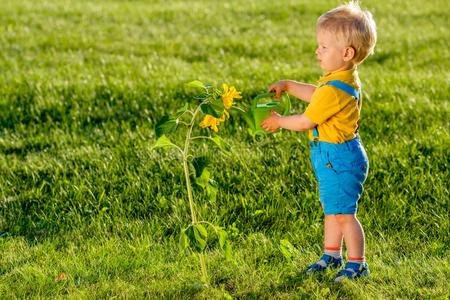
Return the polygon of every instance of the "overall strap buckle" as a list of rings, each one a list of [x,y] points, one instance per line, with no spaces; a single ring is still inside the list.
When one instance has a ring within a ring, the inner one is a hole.
[[[314,143],[317,143],[319,140],[319,135],[317,127],[318,126],[314,127],[313,132],[313,139]]]

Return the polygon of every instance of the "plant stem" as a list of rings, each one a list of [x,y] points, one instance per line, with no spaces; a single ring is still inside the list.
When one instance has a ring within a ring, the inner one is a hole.
[[[183,164],[185,176],[189,202],[191,214],[191,220],[193,225],[197,223],[193,198],[192,189],[189,171],[188,157],[189,153],[189,149],[192,131],[193,127],[195,123],[195,118],[198,112],[199,112],[200,106],[198,106],[194,113],[186,135],[184,151],[183,152]],[[199,253],[200,266],[202,275],[202,282],[206,284],[208,283],[208,279],[206,265],[205,257],[203,253]]]
[[[202,274],[202,282],[206,284],[208,284],[208,279],[206,263],[205,257],[203,253],[199,253],[199,257],[201,270]]]
[[[188,162],[186,157],[183,157],[183,164],[185,176],[189,202],[190,207],[192,224],[195,224],[196,222],[196,215],[195,215],[193,199],[192,192],[191,184],[189,174]]]
[[[198,107],[194,113],[189,127],[186,136],[184,149],[183,154],[183,164],[186,182],[186,187],[187,187],[189,203],[190,207],[192,224],[194,224],[197,222],[195,212],[193,197],[190,177],[189,172],[188,157],[189,151],[190,139],[195,119],[200,107]]]

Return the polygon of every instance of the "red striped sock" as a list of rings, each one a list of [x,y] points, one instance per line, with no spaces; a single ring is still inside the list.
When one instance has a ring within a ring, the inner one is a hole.
[[[325,247],[324,250],[324,254],[329,255],[337,259],[338,257],[339,259],[342,255],[341,254],[341,247]]]
[[[348,262],[357,263],[361,264],[365,262],[365,256],[361,256],[363,257],[348,257]]]

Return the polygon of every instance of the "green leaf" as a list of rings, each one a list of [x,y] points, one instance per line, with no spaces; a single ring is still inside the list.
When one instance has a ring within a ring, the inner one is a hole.
[[[184,229],[183,231],[182,229],[181,235],[180,233],[179,246],[180,250],[183,251],[187,249],[189,245],[189,241],[187,236]]]
[[[154,148],[171,147],[176,147],[176,145],[171,142],[165,135],[162,135],[156,142],[154,146],[152,147],[152,151]]]
[[[220,118],[223,115],[224,111],[216,111],[211,103],[203,103],[200,105],[201,111],[205,114],[207,114],[212,116],[216,118]]]
[[[191,249],[196,252],[202,251],[206,245],[206,241],[203,240],[203,244],[202,242],[199,243],[196,235],[199,235],[198,233],[196,234],[196,231],[193,226],[189,226],[185,231],[186,235],[188,239],[188,244],[192,246],[192,248]]]
[[[206,87],[202,82],[198,80],[193,80],[195,81],[192,81],[186,84],[186,86],[194,88],[197,88],[206,89]]]
[[[205,92],[193,97],[194,99],[201,100],[200,102],[202,102],[208,98],[208,93]]]
[[[184,103],[186,104],[181,108],[176,111],[176,115],[178,119],[183,113],[184,113],[188,110],[189,106],[188,103]]]
[[[194,229],[197,229],[203,239],[206,239],[207,237],[207,231],[203,225],[199,223],[198,223],[194,225]]]
[[[165,116],[156,124],[155,129],[156,136],[159,137],[165,134],[167,134],[176,131],[177,127],[178,127],[178,123],[177,119],[170,118],[169,116]]]
[[[215,181],[210,178],[210,173],[208,169],[204,168],[200,176],[195,179],[196,184],[200,186],[206,193],[210,199],[210,201],[214,203],[216,201],[218,189],[216,185],[217,185]]]
[[[219,244],[221,249],[224,249],[224,246],[227,241],[228,233],[226,231],[219,227],[217,231],[218,236],[219,240]]]
[[[200,157],[195,157],[192,162],[193,165],[195,170],[195,174],[197,178],[201,176],[203,172],[203,171],[209,163],[209,160],[207,156],[198,156]]]
[[[296,254],[298,251],[288,240],[284,239],[280,241],[280,250],[284,257],[288,260],[289,260],[296,256]]]
[[[225,107],[221,98],[219,98],[212,100],[211,103],[212,108],[222,116],[225,109]]]
[[[203,251],[205,249],[206,245],[206,241],[207,233],[205,228],[200,224],[196,224],[192,227],[194,227],[194,236],[197,243],[196,244],[197,247],[199,251]]]
[[[195,179],[196,184],[200,186],[204,189],[206,189],[207,184],[209,183],[210,177],[210,173],[208,169],[206,168],[204,168],[200,176]]]
[[[210,179],[206,188],[206,192],[209,197],[210,201],[214,204],[217,198],[217,196],[218,188],[214,185],[216,184],[214,180]]]

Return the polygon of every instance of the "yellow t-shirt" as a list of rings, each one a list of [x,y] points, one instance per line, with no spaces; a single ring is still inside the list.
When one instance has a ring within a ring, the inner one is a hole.
[[[317,128],[319,135],[319,141],[323,141],[331,143],[342,143],[356,137],[361,106],[361,99],[358,101],[349,94],[331,85],[327,85],[319,86],[331,80],[339,80],[352,86],[358,90],[360,88],[358,74],[356,68],[353,69],[329,73],[321,77],[318,82],[318,86],[312,95],[311,100],[304,113],[309,119],[318,125]],[[313,128],[309,132],[309,138],[313,141]]]

